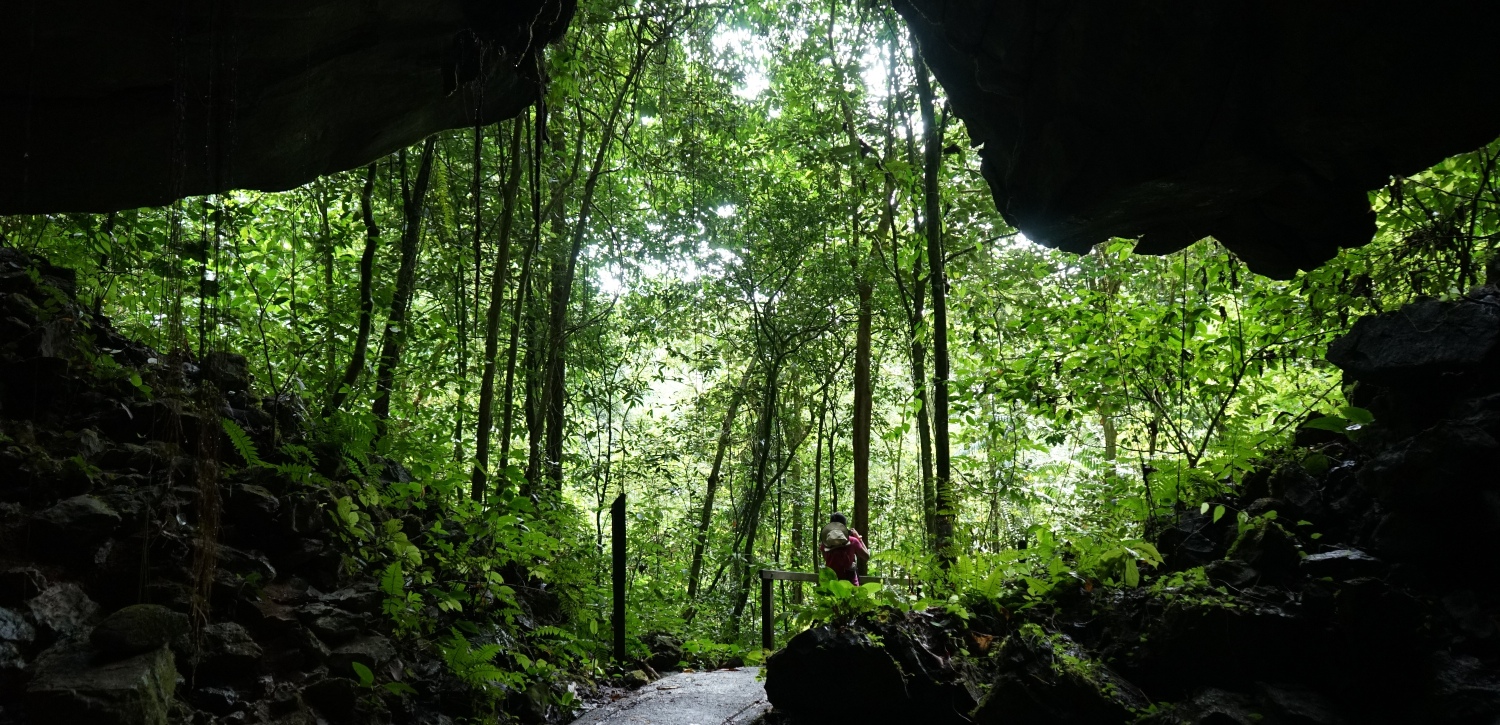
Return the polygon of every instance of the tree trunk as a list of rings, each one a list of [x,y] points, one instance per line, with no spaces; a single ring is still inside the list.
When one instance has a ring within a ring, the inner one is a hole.
[[[706,484],[705,494],[696,537],[694,543],[689,576],[687,599],[690,607],[696,599],[713,507],[722,469],[722,464],[730,442],[735,419],[752,375],[753,365],[747,365],[740,382],[732,394],[718,437],[715,457]]]
[[[562,484],[562,454],[566,404],[565,397],[568,310],[578,259],[583,241],[587,233],[597,186],[614,140],[621,112],[646,59],[648,47],[640,47],[605,120],[598,149],[586,178],[577,218],[574,224],[571,242],[564,266],[554,268],[549,327],[548,363],[543,398],[546,402],[546,464],[551,493],[560,496]]]
[[[392,301],[391,311],[384,330],[376,384],[377,396],[371,409],[375,416],[382,424],[389,418],[391,396],[394,385],[394,372],[400,361],[401,349],[405,336],[406,318],[414,289],[416,264],[418,256],[426,193],[429,182],[436,140],[435,136],[428,138],[424,146],[415,183],[409,193],[403,188],[404,227],[401,242],[401,262]]]
[[[941,133],[935,117],[933,95],[925,64],[913,38],[914,62],[921,113],[924,127],[924,210],[929,276],[933,306],[933,337],[934,359],[933,392],[933,425],[935,456],[934,489],[934,546],[940,562],[946,565],[955,558],[954,541],[957,502],[951,479],[948,404],[949,359],[947,333],[946,280],[941,221],[941,204],[938,178],[941,168]]]
[[[815,446],[815,457],[814,466],[815,472],[813,514],[812,528],[819,531],[824,523],[821,508],[822,482],[822,443],[829,402],[829,395],[835,373],[831,370],[829,376],[823,388]],[[814,572],[821,564],[819,543],[815,535],[812,545],[812,558]]]
[[[372,324],[373,302],[372,294],[374,261],[380,234],[373,215],[372,200],[378,170],[374,163],[367,168],[367,176],[361,197],[361,210],[366,232],[366,240],[360,263],[360,279],[359,283],[360,305],[358,331],[353,354],[338,386],[324,408],[323,417],[329,417],[346,401],[365,365]]]
[[[767,492],[767,470],[776,413],[777,386],[779,374],[780,359],[772,359],[767,366],[766,383],[752,448],[752,485],[743,507],[739,522],[743,538],[740,559],[743,568],[730,621],[731,630],[737,634],[740,630],[740,621],[746,606],[754,572],[754,549],[762,505]]]
[[[855,280],[858,303],[853,394],[853,438],[852,443],[854,459],[853,474],[853,526],[865,538],[866,544],[870,544],[868,491],[872,406],[871,373],[872,284],[862,274]],[[861,574],[868,574],[868,561],[860,560],[858,566]]]
[[[540,152],[537,142],[540,134],[534,134],[530,143],[532,180],[533,235],[522,260],[521,272],[512,306],[512,316],[502,408],[502,427],[500,439],[500,469],[503,475],[507,467],[514,420],[514,384],[523,313],[529,299],[531,275],[534,257],[540,242],[540,190],[538,186]],[[539,110],[535,118],[538,125],[544,123],[543,112]]]
[[[521,172],[520,141],[522,124],[517,120],[512,125],[509,148],[510,162],[502,199],[502,212],[499,231],[499,248],[491,283],[489,303],[486,319],[484,360],[476,432],[476,463],[472,477],[472,498],[477,501],[483,500],[487,481],[491,431],[493,427],[493,407],[500,318],[505,296],[510,259],[511,232]],[[508,438],[502,437],[499,445],[508,447]]]
[[[528,439],[528,457],[525,477],[528,495],[536,495],[540,487],[544,425],[542,372],[546,363],[539,327],[541,312],[534,302],[526,306],[525,321],[526,351],[522,366],[526,372],[526,393],[524,414],[526,418]],[[532,285],[537,283],[533,278]],[[538,296],[533,292],[532,297]]]
[[[335,325],[334,327],[336,292],[334,284],[335,256],[334,244],[329,219],[329,184],[326,176],[315,185],[318,190],[321,245],[321,260],[324,288],[324,309],[328,319],[325,326],[324,345],[323,382],[326,392],[334,381],[336,362]]]

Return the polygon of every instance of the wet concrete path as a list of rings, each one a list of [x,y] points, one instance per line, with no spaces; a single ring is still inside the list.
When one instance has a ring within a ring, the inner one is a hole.
[[[575,725],[748,725],[757,721],[770,709],[762,683],[756,679],[758,668],[746,667],[706,672],[675,673],[643,687],[628,697],[597,708],[575,721]]]

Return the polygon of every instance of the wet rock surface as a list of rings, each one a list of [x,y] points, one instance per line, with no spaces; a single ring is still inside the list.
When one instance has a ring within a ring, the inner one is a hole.
[[[986,604],[967,623],[889,614],[805,630],[768,660],[767,692],[778,711],[795,723],[827,721],[845,710],[828,692],[848,692],[877,704],[865,715],[880,723],[880,713],[921,713],[920,722],[1155,723],[1178,725],[1391,723],[1500,723],[1500,559],[1491,555],[1500,518],[1500,368],[1494,361],[1500,332],[1500,291],[1488,286],[1452,302],[1427,301],[1363,321],[1330,349],[1329,359],[1344,369],[1354,403],[1371,411],[1376,422],[1345,435],[1298,435],[1299,446],[1270,456],[1229,495],[1209,503],[1230,512],[1219,518],[1193,508],[1162,524],[1156,542],[1168,565],[1134,589],[1114,589],[1089,582],[1055,593],[1047,605],[1022,611]],[[949,688],[958,682],[981,695],[965,710]],[[1447,319],[1462,320],[1461,335],[1443,327]]]
[[[172,653],[164,647],[133,656],[100,663],[93,650],[72,642],[57,645],[42,654],[35,663],[35,672],[27,689],[25,703],[28,712],[36,714],[39,721],[66,723],[99,723],[103,725],[166,725],[176,686],[177,676]]]

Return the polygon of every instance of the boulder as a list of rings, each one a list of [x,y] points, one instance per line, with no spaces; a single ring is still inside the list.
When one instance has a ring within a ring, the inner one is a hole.
[[[329,677],[307,687],[304,691],[303,696],[307,703],[317,709],[320,714],[335,722],[346,722],[354,716],[360,692],[359,685],[350,679],[342,677]]]
[[[138,725],[166,725],[177,679],[172,652],[164,647],[125,659],[103,664],[93,663],[94,651],[75,643],[62,643],[44,652],[34,664],[34,675],[27,689],[25,704],[28,712],[59,724]]]
[[[1253,520],[1250,526],[1239,535],[1227,554],[1227,558],[1242,562],[1273,581],[1280,581],[1296,575],[1300,559],[1300,553],[1294,537],[1274,521],[1262,518]]]
[[[99,608],[77,584],[63,583],[49,587],[27,603],[33,618],[39,627],[55,636],[66,636],[82,630],[96,615]]]
[[[0,606],[14,607],[22,605],[25,600],[35,597],[47,587],[47,580],[40,570],[33,567],[11,567],[0,572]]]
[[[340,645],[358,636],[363,629],[363,619],[339,608],[319,603],[311,603],[298,609],[298,618],[321,639],[331,645]]]
[[[90,637],[91,642],[106,660],[119,659],[143,653],[173,644],[187,636],[190,631],[190,623],[187,615],[153,604],[136,604],[121,609],[109,615],[95,627]]]
[[[19,648],[13,642],[0,642],[0,700],[13,701],[17,699],[18,691],[25,682],[29,674],[27,663]]]
[[[768,699],[777,709],[795,720],[815,721],[841,719],[852,721],[873,721],[911,711],[913,707],[899,666],[885,649],[860,630],[822,625],[810,628],[795,636],[780,650],[767,659],[765,687]],[[830,697],[828,693],[840,693],[840,697]],[[809,686],[820,681],[822,686]]]
[[[652,655],[647,660],[647,664],[655,670],[661,672],[677,669],[683,654],[681,643],[673,636],[663,633],[656,633],[642,638]]]
[[[1350,379],[1382,386],[1402,387],[1428,385],[1457,373],[1463,373],[1493,364],[1500,353],[1500,305],[1468,301],[1452,302],[1427,299],[1406,305],[1392,312],[1360,318],[1348,333],[1329,344],[1327,360],[1341,368]]]
[[[242,392],[250,389],[251,377],[247,358],[240,354],[218,351],[204,354],[202,370],[205,379],[214,384],[221,393]]]
[[[98,498],[88,495],[79,495],[61,501],[37,514],[32,521],[32,549],[39,555],[53,561],[86,562],[92,557],[99,544],[111,535],[122,521],[120,515]]]
[[[266,488],[251,484],[242,484],[235,487],[225,503],[225,518],[235,526],[238,536],[253,544],[263,546],[268,543],[275,543],[281,534],[278,518],[282,503]]]
[[[9,642],[24,646],[29,644],[35,640],[36,634],[34,627],[19,613],[13,610],[5,608],[0,608],[0,641]]]
[[[353,672],[352,663],[358,662],[372,670],[396,658],[396,651],[387,639],[380,635],[373,634],[352,641],[333,650],[329,655],[327,661],[330,672],[339,676]]]
[[[1385,569],[1385,564],[1378,559],[1356,549],[1338,549],[1310,555],[1300,561],[1301,569],[1312,577],[1330,577],[1336,579],[1346,579],[1377,574]]]
[[[183,651],[197,681],[212,685],[242,685],[250,682],[261,673],[262,648],[242,625],[234,622],[219,622],[204,627],[195,650],[191,644]]]
[[[842,626],[820,625],[801,632],[766,661],[766,694],[772,704],[795,721],[818,721],[962,723],[977,700],[953,665],[955,646],[925,613],[912,613],[882,622],[862,620]]]
[[[1149,701],[1137,688],[1103,663],[1097,661],[1065,635],[1035,631],[1008,636],[997,656],[1004,663],[997,678],[973,714],[973,722],[988,725],[999,725],[1018,722],[1039,723],[1124,723],[1131,721],[1134,712],[1145,707]]]
[[[1211,562],[1204,567],[1204,573],[1212,582],[1238,589],[1243,588],[1255,582],[1259,577],[1259,572],[1242,561],[1230,559]]]

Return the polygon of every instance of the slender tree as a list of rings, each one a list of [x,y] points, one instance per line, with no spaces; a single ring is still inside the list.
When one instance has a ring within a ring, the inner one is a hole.
[[[499,248],[492,275],[485,331],[485,347],[479,406],[477,413],[476,446],[476,463],[473,471],[471,496],[476,501],[483,500],[486,485],[490,450],[490,439],[493,427],[493,409],[500,323],[510,263],[511,233],[521,174],[521,159],[520,146],[522,125],[519,120],[512,122],[508,153],[509,166],[504,184],[499,232]],[[505,430],[500,442],[500,446],[508,446],[509,431]],[[512,367],[507,365],[507,395]]]
[[[381,230],[375,222],[372,205],[377,176],[377,164],[372,164],[368,167],[361,198],[361,213],[366,232],[365,243],[359,266],[360,275],[359,284],[360,306],[357,334],[353,353],[340,381],[323,409],[323,416],[328,417],[341,408],[351,392],[365,366],[372,326],[373,308],[373,268]]]
[[[924,131],[924,216],[929,276],[933,306],[933,326],[932,330],[934,359],[933,392],[933,425],[935,456],[934,489],[934,545],[940,561],[947,563],[955,557],[954,538],[957,501],[951,478],[949,431],[949,367],[945,261],[943,245],[940,190],[938,177],[941,171],[941,133],[934,109],[933,91],[915,38],[913,38],[913,60]]]
[[[422,222],[425,209],[425,198],[430,179],[436,140],[435,136],[428,138],[424,144],[416,178],[411,189],[407,189],[403,178],[403,231],[401,241],[401,261],[389,315],[384,330],[376,380],[376,397],[371,410],[379,422],[387,420],[390,414],[390,399],[395,381],[395,371],[400,362],[402,346],[406,335],[407,317],[414,289],[416,264],[419,253]]]

